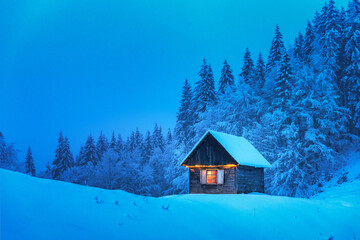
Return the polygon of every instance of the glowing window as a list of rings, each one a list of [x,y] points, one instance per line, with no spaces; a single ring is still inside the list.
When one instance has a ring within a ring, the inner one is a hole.
[[[216,184],[217,182],[217,170],[207,170],[207,184]]]

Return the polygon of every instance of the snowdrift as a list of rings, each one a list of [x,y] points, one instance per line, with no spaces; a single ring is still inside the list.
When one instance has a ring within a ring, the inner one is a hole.
[[[1,183],[1,240],[54,239],[224,239],[329,239],[332,235],[335,240],[340,239],[360,239],[360,180],[345,184],[337,191],[334,198],[323,195],[318,199],[303,199],[263,195],[264,194],[236,195],[182,195],[157,198],[138,196],[122,191],[107,190],[62,182],[37,178],[5,170],[0,169]],[[342,190],[347,197],[340,197]]]

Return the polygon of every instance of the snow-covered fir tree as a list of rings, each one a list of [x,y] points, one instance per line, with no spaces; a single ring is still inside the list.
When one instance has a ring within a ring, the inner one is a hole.
[[[108,141],[104,134],[103,134],[101,130],[97,143],[96,142],[96,146],[97,154],[100,161],[102,159],[102,155],[107,151],[108,147],[109,146]]]
[[[192,129],[191,127],[194,121],[194,118],[192,105],[193,95],[191,87],[186,78],[184,85],[180,102],[180,106],[177,115],[177,117],[175,129],[175,135],[179,144],[183,144],[187,146],[189,143],[190,139],[192,136]]]
[[[90,163],[94,165],[96,165],[97,164],[99,160],[98,153],[96,148],[94,139],[91,134],[88,137],[86,142],[84,146],[83,153],[81,159],[80,165],[86,165]]]
[[[70,145],[67,137],[64,138],[62,132],[60,132],[58,140],[58,145],[57,147],[54,161],[53,161],[51,170],[52,172],[52,177],[57,180],[59,176],[66,170],[74,166],[74,161],[73,156],[70,150]]]
[[[120,134],[119,134],[116,142],[116,147],[115,149],[119,154],[122,150],[123,152],[124,147],[124,143]]]
[[[273,71],[275,70],[276,71],[279,64],[285,51],[282,34],[281,35],[280,29],[278,25],[276,25],[275,31],[275,35],[272,41],[271,47],[270,50],[270,54],[269,54],[266,66],[266,73],[269,74]]]
[[[207,107],[215,103],[216,101],[215,83],[211,66],[207,64],[205,59],[203,59],[203,64],[202,64],[200,72],[199,71],[200,80],[196,82],[196,85],[194,91],[194,99],[193,103],[196,114],[201,113],[205,111]]]
[[[307,25],[304,40],[303,46],[304,50],[303,48],[304,59],[306,64],[309,64],[311,59],[310,57],[312,53],[314,46],[313,46],[315,38],[315,33],[311,22],[309,21],[308,20]]]
[[[348,106],[350,111],[349,132],[355,134],[360,135],[360,4],[358,0],[354,0],[349,3],[347,12],[349,21],[348,26],[345,33],[346,42],[345,47],[345,60],[347,64],[345,68],[345,74],[342,79],[343,85],[345,85],[346,90],[344,90],[346,102],[345,106]]]
[[[166,144],[170,144],[173,140],[172,132],[170,128],[169,128],[167,133],[166,140]]]
[[[231,67],[230,66],[227,62],[226,58],[223,65],[223,66],[221,70],[221,74],[219,82],[219,87],[218,92],[221,93],[225,93],[225,92],[229,87],[233,87],[235,83],[234,78]]]
[[[19,171],[20,169],[20,165],[17,158],[17,153],[15,149],[14,148],[13,144],[11,144],[7,143],[4,136],[2,132],[0,130],[0,167],[6,169],[12,170],[15,171]]]
[[[246,84],[249,84],[250,86],[254,86],[255,82],[254,62],[253,61],[251,57],[251,54],[248,48],[246,48],[243,60],[243,65],[242,70],[240,74],[240,76]]]
[[[29,146],[25,159],[25,173],[31,175],[31,176],[35,176],[36,172],[35,166],[33,158],[32,153],[30,146]]]
[[[115,132],[113,130],[111,139],[110,143],[109,148],[116,149],[117,141],[115,136]]]
[[[305,60],[304,47],[304,38],[301,31],[295,39],[294,50],[294,58],[298,59],[299,61],[303,61]]]
[[[165,148],[165,139],[163,135],[161,126],[157,126],[159,125],[156,123],[155,123],[152,135],[152,137],[153,149],[158,148],[163,152]]]
[[[144,163],[148,162],[151,156],[152,156],[153,150],[153,144],[152,137],[150,131],[147,131],[145,135],[143,150],[142,154],[143,160]]]
[[[292,72],[290,64],[290,60],[288,55],[289,54],[285,53],[282,60],[280,64],[279,75],[277,79],[276,78],[274,93],[274,108],[279,108],[283,110],[285,109],[285,107],[290,105],[290,97],[293,86],[292,81]]]
[[[261,53],[259,53],[258,58],[256,64],[255,72],[256,86],[260,89],[262,89],[264,85],[265,81],[265,63],[264,61]]]

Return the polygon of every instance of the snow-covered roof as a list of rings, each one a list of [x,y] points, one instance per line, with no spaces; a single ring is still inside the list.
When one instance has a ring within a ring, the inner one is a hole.
[[[196,148],[205,137],[209,134],[211,134],[224,148],[234,159],[239,165],[243,165],[248,166],[265,168],[267,167],[271,167],[271,165],[261,154],[251,143],[244,138],[224,133],[218,132],[212,130],[208,130],[201,138],[193,148],[184,159],[181,164],[183,164],[185,161]]]

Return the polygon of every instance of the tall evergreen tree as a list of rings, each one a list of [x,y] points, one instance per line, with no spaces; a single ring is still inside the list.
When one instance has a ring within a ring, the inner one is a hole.
[[[183,89],[182,95],[181,97],[179,110],[176,117],[175,134],[178,142],[187,144],[191,135],[191,127],[194,121],[193,111],[192,104],[193,99],[193,95],[190,84],[189,83],[187,79],[185,79],[185,83]]]
[[[166,138],[166,143],[169,144],[172,142],[173,138],[171,129],[169,127]]]
[[[310,21],[308,21],[307,24],[304,40],[304,59],[307,64],[309,64],[310,63],[311,55],[313,51],[314,46],[313,46],[315,38],[315,33],[312,25]]]
[[[25,158],[25,173],[30,175],[35,176],[36,172],[34,162],[32,155],[31,149],[30,146],[29,146],[27,154]]]
[[[139,148],[141,148],[143,144],[143,136],[140,132],[138,128],[137,127],[134,135],[135,145],[135,146]]]
[[[345,57],[347,65],[345,69],[345,75],[342,81],[348,91],[346,97],[347,101],[347,105],[350,110],[350,124],[349,129],[351,133],[355,134],[360,135],[360,4],[358,0],[354,0],[349,3],[347,11],[350,21],[346,33],[346,37],[347,41],[345,47]]]
[[[66,136],[64,140],[64,138],[62,132],[60,132],[58,142],[58,146],[57,146],[55,158],[52,164],[53,165],[52,170],[52,175],[54,179],[58,179],[59,176],[66,170],[74,166],[74,160],[70,150],[70,145],[68,140]]]
[[[154,149],[156,148],[160,148],[162,152],[164,151],[165,147],[165,141],[164,137],[162,133],[162,128],[157,125],[157,123],[155,123],[154,129],[152,135],[152,140]]]
[[[124,143],[120,134],[119,134],[117,139],[116,146],[116,152],[120,153],[124,148]]]
[[[177,114],[177,118],[176,122],[175,131],[176,138],[179,143],[187,143],[191,135],[191,127],[194,121],[193,114],[192,104],[193,96],[192,89],[186,78],[184,85],[179,109]]]
[[[93,163],[91,164],[96,165],[97,164],[99,159],[97,150],[95,144],[95,142],[91,134],[88,137],[84,147],[83,157],[81,159],[80,165],[86,165],[89,163]]]
[[[226,59],[225,59],[221,72],[221,76],[219,82],[219,88],[218,92],[221,93],[225,93],[225,92],[228,87],[232,87],[234,84],[234,77],[232,73],[232,70]]]
[[[295,39],[294,52],[294,57],[299,61],[303,61],[304,59],[304,38],[301,31]]]
[[[52,173],[52,177],[55,179],[61,174],[62,170],[61,168],[60,170],[60,166],[62,166],[62,160],[64,145],[64,140],[62,132],[60,132],[59,135],[58,141],[58,145],[56,151],[55,158],[52,164],[53,165],[51,169]]]
[[[10,144],[6,143],[4,135],[0,131],[0,167],[6,169],[17,171],[19,170],[19,166],[17,158],[17,153],[13,146],[13,144]]]
[[[144,163],[148,162],[153,152],[153,146],[152,139],[150,131],[147,131],[145,136],[143,152],[142,153],[143,161]]]
[[[196,113],[201,113],[205,112],[206,108],[210,105],[214,104],[216,101],[215,84],[212,70],[210,65],[207,65],[206,61],[204,58],[203,63],[203,64],[199,73],[200,79],[196,84],[194,98],[194,108]]]
[[[83,158],[84,156],[84,146],[82,145],[81,144],[79,152],[78,157],[75,162],[76,167],[77,166],[80,166]]]
[[[270,73],[271,71],[275,69],[276,70],[281,60],[284,53],[285,53],[285,49],[283,41],[283,38],[278,25],[276,25],[275,32],[275,37],[273,38],[270,50],[270,53],[268,57],[266,68],[266,73]]]
[[[340,32],[339,31],[340,27],[338,21],[339,12],[338,11],[333,0],[330,0],[324,7],[322,12],[321,19],[320,31],[322,35],[320,35],[321,54],[325,62],[328,66],[334,73],[338,68],[336,60],[337,56],[338,56]]]
[[[116,140],[114,130],[112,133],[112,136],[109,147],[113,149],[117,148],[116,147]]]
[[[240,77],[242,77],[245,83],[251,85],[249,86],[253,86],[255,84],[254,77],[254,63],[251,57],[251,54],[248,48],[246,48],[246,49],[243,60],[243,65],[242,70],[240,74]]]
[[[261,54],[260,52],[257,60],[255,73],[257,86],[261,89],[262,88],[263,88],[265,81],[265,64]]]
[[[278,108],[284,109],[285,107],[289,105],[290,96],[292,88],[292,72],[290,64],[290,60],[288,55],[289,54],[285,53],[281,62],[280,66],[280,70],[278,78],[276,79],[275,98],[275,107]]]
[[[107,151],[108,147],[108,141],[105,136],[102,132],[101,130],[97,143],[96,144],[97,153],[100,161],[102,158],[103,154]]]
[[[65,137],[64,140],[63,157],[63,164],[65,169],[68,169],[74,166],[74,160],[73,155],[70,148],[70,143],[67,137]]]

